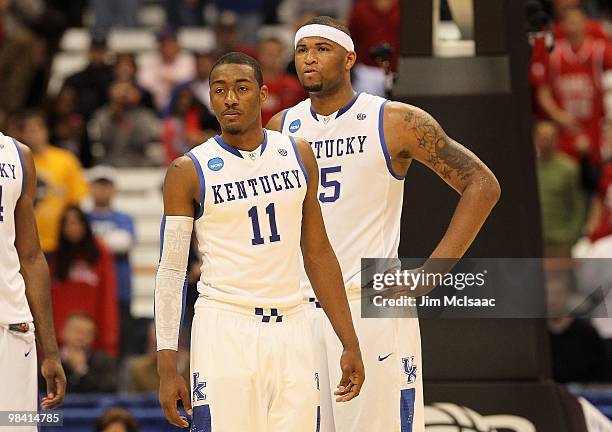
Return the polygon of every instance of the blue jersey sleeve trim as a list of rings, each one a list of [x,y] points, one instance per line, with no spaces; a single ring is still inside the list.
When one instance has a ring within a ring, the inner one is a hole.
[[[289,109],[286,109],[283,113],[281,121],[280,132],[281,133],[283,133],[284,127],[285,122],[287,114],[288,114]]]
[[[196,168],[199,177],[200,197],[200,207],[195,219],[199,219],[203,215],[204,211],[205,187],[205,180],[202,168],[196,156],[191,152],[185,153],[193,162]]]
[[[381,105],[379,112],[378,125],[379,136],[382,149],[386,162],[387,167],[391,175],[396,179],[402,181],[405,179],[405,176],[400,176],[396,174],[393,170],[390,156],[388,150],[385,138],[384,131],[383,123],[384,119],[384,111],[385,105],[389,102],[386,99]]]
[[[12,139],[16,147],[17,152],[19,157],[22,170],[22,181],[20,197],[24,193],[26,185],[26,173],[23,156],[18,142],[13,138]]]
[[[296,158],[301,169],[306,180],[306,183],[308,183],[309,178],[306,170],[302,162],[295,140],[291,135],[289,138],[291,141],[296,157]]]

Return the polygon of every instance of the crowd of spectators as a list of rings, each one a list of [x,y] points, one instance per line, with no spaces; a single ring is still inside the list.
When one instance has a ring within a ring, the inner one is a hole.
[[[549,322],[554,376],[559,382],[611,380],[610,369],[605,367],[605,358],[612,358],[610,319],[592,321],[573,316],[575,308],[598,287],[612,282],[604,271],[593,272],[593,266],[588,257],[612,257],[612,158],[612,35],[611,31],[612,6],[606,2],[571,0],[554,0],[550,3],[553,20],[550,30],[554,35],[554,45],[546,49],[543,38],[534,44],[529,74],[533,98],[533,140],[536,152],[543,239],[543,257],[559,263],[559,259],[584,258],[588,260],[572,260],[570,265],[552,265],[546,267]],[[580,361],[568,360],[575,352],[580,352]]]

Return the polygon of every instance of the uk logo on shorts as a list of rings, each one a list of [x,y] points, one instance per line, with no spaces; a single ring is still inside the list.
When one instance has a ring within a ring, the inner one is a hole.
[[[414,355],[409,357],[402,358],[403,367],[404,373],[408,375],[407,384],[412,384],[416,381],[417,377],[417,366],[414,361]]]
[[[218,157],[216,157],[211,159],[208,162],[208,168],[213,171],[218,171],[222,169],[224,165],[224,160]]]
[[[193,372],[193,393],[192,400],[193,402],[206,400],[206,395],[205,391],[206,385],[206,381],[199,381],[199,372]]]
[[[300,119],[295,119],[289,126],[289,130],[291,133],[295,133],[296,132],[300,129],[301,125],[301,123]]]

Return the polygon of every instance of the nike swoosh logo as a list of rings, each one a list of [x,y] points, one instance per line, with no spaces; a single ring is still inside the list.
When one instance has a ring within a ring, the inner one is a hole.
[[[29,350],[31,351],[29,351],[25,354],[25,358],[26,357],[31,353],[32,349]]]
[[[379,354],[378,358],[378,361],[382,362],[383,361],[393,354],[394,353],[391,353],[387,355],[383,357],[382,358]]]

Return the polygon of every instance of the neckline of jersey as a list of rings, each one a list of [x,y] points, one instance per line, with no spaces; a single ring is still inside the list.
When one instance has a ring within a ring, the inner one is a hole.
[[[334,115],[334,119],[336,119],[349,110],[355,103],[359,97],[362,93],[363,92],[357,92],[353,97],[349,103],[337,111],[335,117]],[[318,115],[312,108],[312,104],[310,104],[310,112],[312,116],[317,122],[319,121],[318,117],[319,113]],[[328,116],[322,116],[325,117],[330,117],[333,113]]]
[[[214,139],[218,144],[221,147],[228,152],[244,160],[243,156],[238,149],[228,144],[222,139],[220,135],[215,135]],[[262,128],[264,134],[264,138],[261,144],[258,148],[260,148],[260,157],[266,149],[268,137],[266,128]],[[256,149],[252,151],[256,151]]]

